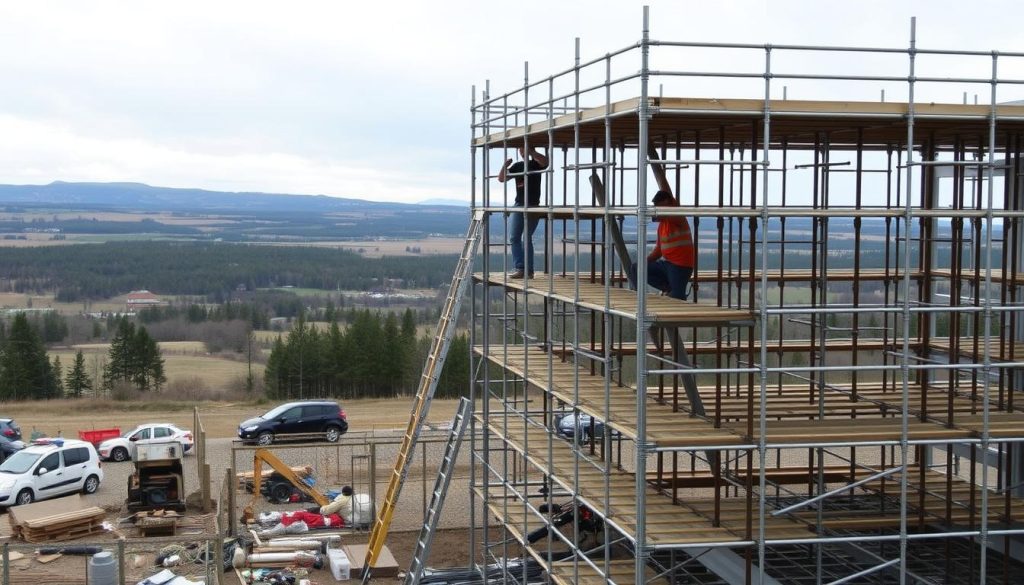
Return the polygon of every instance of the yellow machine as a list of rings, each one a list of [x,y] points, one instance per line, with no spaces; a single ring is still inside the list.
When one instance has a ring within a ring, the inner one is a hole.
[[[290,467],[285,464],[269,450],[261,448],[254,451],[253,470],[253,500],[245,508],[243,512],[243,521],[251,521],[254,516],[253,505],[261,493],[262,471],[262,463],[267,463],[273,470],[291,483],[294,487],[308,496],[319,506],[326,506],[330,502],[325,495],[315,490],[305,483]]]

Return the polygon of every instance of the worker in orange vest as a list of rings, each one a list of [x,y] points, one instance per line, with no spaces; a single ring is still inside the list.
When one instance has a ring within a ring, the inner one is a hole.
[[[696,254],[694,240],[687,219],[683,216],[662,216],[655,219],[658,224],[657,239],[654,248],[647,256],[647,283],[671,297],[682,300],[687,300],[689,284],[695,270]],[[651,166],[659,186],[659,190],[652,199],[652,204],[657,208],[676,207],[679,203],[672,193],[670,185],[666,178],[663,165],[657,164],[652,160]],[[636,264],[631,267],[631,282],[636,283]],[[656,152],[653,147],[648,151]]]

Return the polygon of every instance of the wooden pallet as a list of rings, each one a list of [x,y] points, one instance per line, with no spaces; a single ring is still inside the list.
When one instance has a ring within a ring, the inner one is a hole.
[[[91,507],[78,510],[34,518],[19,522],[15,527],[15,535],[20,537],[26,541],[34,543],[76,539],[103,531],[103,524],[106,514],[103,509],[96,507]]]

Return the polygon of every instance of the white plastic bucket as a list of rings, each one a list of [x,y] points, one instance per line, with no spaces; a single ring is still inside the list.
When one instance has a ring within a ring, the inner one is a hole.
[[[345,552],[341,549],[328,549],[327,553],[330,569],[336,581],[350,580],[350,563]]]

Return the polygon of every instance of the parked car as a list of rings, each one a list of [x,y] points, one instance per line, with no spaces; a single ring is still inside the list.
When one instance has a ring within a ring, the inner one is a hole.
[[[192,432],[178,427],[169,423],[150,423],[140,425],[116,438],[106,440],[100,443],[98,447],[99,455],[104,459],[119,462],[131,459],[131,444],[144,444],[154,442],[165,442],[169,440],[177,440],[182,444],[184,453],[190,451],[194,442]]]
[[[25,443],[20,440],[13,440],[6,437],[7,436],[0,435],[0,463],[15,453],[25,448]]]
[[[589,414],[583,413],[576,414],[571,412],[560,416],[556,421],[556,430],[559,435],[567,439],[577,438],[580,443],[585,443],[589,441],[591,437],[591,432],[598,439],[603,438],[605,431],[605,423],[598,419],[593,419]],[[620,436],[617,431],[612,431],[612,437]],[[593,421],[593,430],[591,427]]]
[[[78,491],[88,494],[95,493],[101,485],[103,474],[98,454],[90,443],[78,440],[46,439],[42,444],[34,444],[14,454],[0,465],[0,506],[21,505]]]
[[[22,436],[21,429],[13,419],[7,418],[0,418],[0,435],[9,440],[16,441],[22,440]]]
[[[244,442],[269,445],[277,438],[284,438],[289,436],[321,434],[328,442],[336,442],[348,429],[347,417],[343,409],[335,401],[303,401],[283,404],[260,416],[243,421],[239,426],[238,435]]]

